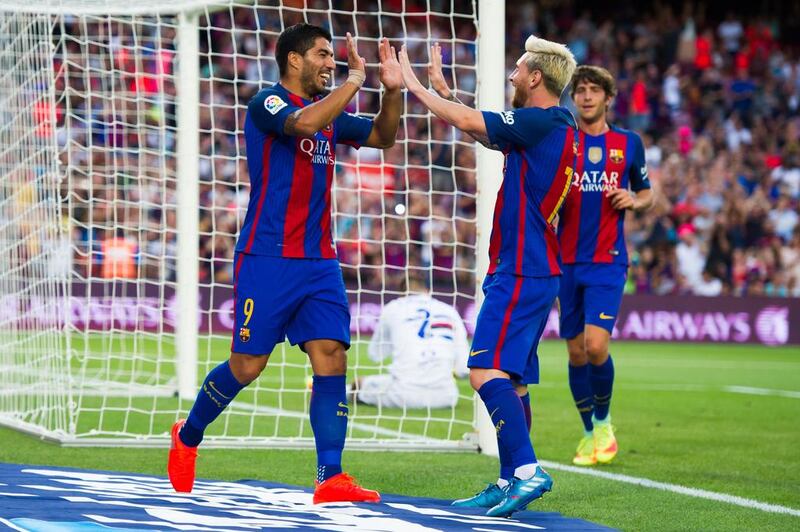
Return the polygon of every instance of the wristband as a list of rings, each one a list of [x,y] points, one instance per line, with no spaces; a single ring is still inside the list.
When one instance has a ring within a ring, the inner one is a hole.
[[[356,70],[350,70],[346,82],[351,82],[359,88],[361,88],[366,78],[366,74],[364,71]]]

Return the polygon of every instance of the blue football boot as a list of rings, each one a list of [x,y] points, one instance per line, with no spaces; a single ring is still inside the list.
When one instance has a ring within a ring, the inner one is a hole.
[[[551,491],[553,484],[552,478],[539,466],[536,473],[532,478],[525,480],[513,478],[511,482],[505,491],[505,497],[496,505],[488,510],[486,516],[499,517],[508,517],[516,511],[523,510],[530,503],[536,499],[540,498],[546,492]]]
[[[505,491],[499,487],[494,483],[489,483],[485,489],[473,496],[468,498],[456,500],[451,503],[452,506],[459,507],[472,507],[491,508],[501,502],[505,497]]]

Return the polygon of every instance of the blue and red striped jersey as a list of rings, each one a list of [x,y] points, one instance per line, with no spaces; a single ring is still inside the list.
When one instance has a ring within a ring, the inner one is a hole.
[[[345,143],[358,148],[371,133],[373,121],[344,112],[330,125],[311,138],[285,135],[283,131],[286,118],[295,111],[313,102],[289,92],[279,84],[260,91],[249,101],[244,130],[251,187],[248,208],[235,251],[251,254],[299,258],[337,258],[331,232],[331,189],[335,164],[335,150],[337,143]]]
[[[579,131],[580,149],[572,182],[560,218],[558,231],[563,264],[584,263],[607,263],[628,264],[628,259],[623,228],[625,212],[613,208],[607,196],[608,191],[619,188],[637,191],[650,188],[642,140],[636,133],[612,126],[609,131],[597,137]]]
[[[496,200],[490,244],[490,263],[488,273],[500,272],[529,277],[547,277],[561,274],[558,257],[559,249],[553,221],[558,213],[571,181],[577,148],[575,144],[577,133],[574,117],[563,107],[539,108],[519,108],[501,113],[483,112],[488,136],[493,148],[503,151],[505,156],[503,181]]]

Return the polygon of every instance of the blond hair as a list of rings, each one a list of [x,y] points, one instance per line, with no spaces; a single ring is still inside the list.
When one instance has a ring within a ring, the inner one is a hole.
[[[526,40],[525,47],[526,53],[524,58],[526,65],[530,71],[539,70],[542,74],[545,86],[553,95],[559,97],[570,81],[576,68],[577,64],[573,54],[565,45],[536,37],[532,35]]]

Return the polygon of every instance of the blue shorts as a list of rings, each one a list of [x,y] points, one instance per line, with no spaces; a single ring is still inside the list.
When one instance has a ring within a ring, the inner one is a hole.
[[[299,344],[304,351],[304,342],[319,339],[337,340],[349,348],[350,342],[350,319],[349,306],[338,259],[315,259],[287,258],[236,253],[234,259],[234,325],[231,352],[255,355],[266,355],[271,353],[276,344],[283,342],[287,336],[292,345]]]
[[[478,316],[468,364],[469,368],[500,369],[522,384],[534,384],[539,382],[538,344],[548,319],[549,314],[558,291],[559,277],[522,277],[501,273],[486,275],[483,285],[485,297]]]
[[[574,338],[584,331],[585,325],[589,324],[600,327],[612,333],[620,307],[627,274],[627,266],[620,264],[602,264],[580,263],[561,266],[563,273],[559,293],[560,319],[560,337],[567,339]]]

